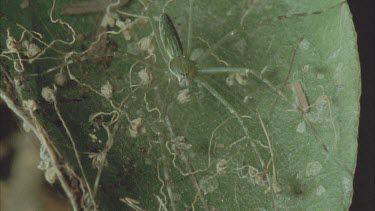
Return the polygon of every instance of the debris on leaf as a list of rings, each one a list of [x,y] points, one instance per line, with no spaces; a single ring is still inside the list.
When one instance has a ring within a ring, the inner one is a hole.
[[[187,145],[186,140],[184,136],[177,136],[177,137],[171,140],[172,144],[171,150],[174,152],[185,151],[189,150],[192,146],[192,144],[188,144]]]
[[[227,160],[223,159],[221,159],[217,162],[216,167],[216,172],[220,175],[224,175],[226,172],[227,164]]]
[[[37,45],[26,40],[25,39],[22,43],[22,47],[26,50],[22,53],[25,53],[23,54],[29,58],[32,58],[38,54],[38,53],[42,51],[41,50]]]
[[[103,166],[108,166],[108,162],[106,158],[106,154],[101,152],[97,153],[93,153],[89,154],[89,157],[92,161],[92,166],[97,169],[101,168]]]
[[[149,69],[145,68],[138,72],[138,75],[141,80],[141,84],[144,85],[148,85],[152,82],[153,78],[153,77],[150,71],[147,70]]]
[[[101,93],[107,98],[108,98],[112,97],[113,91],[113,87],[109,82],[108,80],[107,83],[101,87]]]
[[[64,86],[66,84],[67,78],[65,74],[61,72],[60,72],[56,74],[55,74],[54,78],[54,82],[58,85],[60,86]]]
[[[247,84],[247,80],[248,76],[246,72],[240,72],[238,73],[231,73],[226,79],[226,84],[229,86],[233,86],[236,82],[240,85],[245,85]]]
[[[145,134],[146,133],[146,129],[144,125],[144,123],[142,119],[143,118],[138,118],[131,121],[131,126],[129,128],[130,136],[134,138],[141,134]]]
[[[156,57],[154,53],[155,49],[155,45],[153,36],[146,36],[148,37],[144,37],[138,42],[138,46],[141,51],[147,51],[148,55],[146,58],[146,59],[150,57],[154,57],[156,60]]]
[[[42,96],[47,102],[52,103],[56,100],[55,99],[56,90],[51,88],[47,86],[46,88],[45,86],[42,90],[41,94]]]
[[[37,109],[37,105],[35,101],[36,100],[25,100],[24,102],[23,100],[23,104],[22,102],[24,108],[28,111],[32,112],[36,110]]]
[[[177,97],[177,100],[180,101],[178,102],[182,104],[187,102],[191,100],[191,96],[189,92],[189,89],[185,89],[180,91],[179,92],[179,93]]]

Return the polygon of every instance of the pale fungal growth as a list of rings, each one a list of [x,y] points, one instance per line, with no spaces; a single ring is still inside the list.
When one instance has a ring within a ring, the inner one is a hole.
[[[98,138],[94,133],[90,133],[88,134],[92,141],[93,142],[95,143],[98,139]]]
[[[277,194],[282,192],[282,190],[281,186],[277,181],[273,181],[272,184],[272,188],[274,193],[278,193]]]
[[[264,172],[260,172],[256,174],[254,178],[254,182],[259,185],[262,186],[266,187],[268,185],[267,176]]]
[[[102,152],[98,152],[100,153],[92,153],[88,155],[90,156],[88,156],[92,161],[92,166],[97,169],[101,168],[103,166],[108,166],[108,162],[106,158],[106,154]]]
[[[254,98],[250,96],[245,96],[243,99],[243,103],[250,103],[248,102]]]
[[[67,76],[62,72],[58,72],[60,73],[56,73],[54,77],[54,81],[56,85],[57,84],[59,86],[63,86],[65,85],[67,80]]]
[[[40,162],[38,166],[36,167],[41,170],[47,170],[45,169],[49,168],[50,164],[50,158],[47,152],[45,147],[43,146],[41,146],[40,149]]]
[[[131,35],[130,32],[132,31],[133,27],[133,25],[130,19],[126,19],[125,22],[121,21],[120,20],[116,22],[116,26],[120,28],[123,32],[122,32],[125,39],[125,40],[129,40],[131,39]]]
[[[153,36],[146,36],[148,37],[143,37],[138,43],[138,47],[139,47],[141,51],[147,51],[149,55],[154,55],[155,45],[154,39]]]
[[[111,98],[113,94],[113,87],[109,82],[108,80],[107,83],[101,87],[101,94],[103,94],[103,96],[107,98]]]
[[[56,169],[52,166],[51,161],[51,159],[45,147],[42,145],[40,148],[40,162],[37,168],[41,170],[44,170],[44,176],[47,181],[51,184],[53,184],[56,180],[57,176],[56,173]]]
[[[32,112],[36,111],[37,107],[37,105],[35,101],[36,100],[26,100],[22,102],[24,108],[28,111]]]
[[[18,72],[22,72],[24,71],[24,67],[21,61],[21,59],[20,55],[19,50],[22,46],[20,46],[20,45],[13,36],[10,35],[10,31],[11,30],[7,29],[7,35],[6,46],[8,50],[9,51],[4,53],[15,53],[17,56],[18,57],[18,61],[16,60],[13,61],[13,65],[15,70]]]
[[[179,92],[179,93],[177,97],[177,100],[180,101],[178,102],[182,104],[187,102],[191,100],[191,96],[189,90],[190,89],[184,89],[180,91]]]
[[[247,72],[240,72],[236,73],[233,73],[229,74],[229,75],[226,79],[226,83],[228,86],[232,86],[235,85],[236,81],[239,85],[246,85],[247,83],[247,79],[248,77]]]
[[[18,77],[16,77],[18,76],[14,77],[14,83],[17,91],[20,92],[23,90],[24,86],[24,78],[22,76]]]
[[[24,122],[23,121],[22,127],[26,133],[29,133],[31,130],[30,126]]]
[[[146,129],[144,125],[144,123],[142,119],[143,118],[138,118],[131,121],[131,126],[129,128],[130,136],[134,138],[141,134],[145,134],[146,133]]]
[[[254,185],[254,179],[258,173],[259,172],[256,168],[249,165],[245,166],[239,167],[235,170],[237,170],[237,175],[238,173],[239,178],[244,179],[249,179]]]
[[[141,85],[148,85],[152,82],[153,78],[153,77],[150,71],[146,68],[142,69],[142,70],[138,72],[138,75],[141,80]]]
[[[189,150],[192,146],[191,144],[187,144],[186,141],[186,140],[184,136],[177,136],[177,137],[171,140],[172,145],[171,150],[174,152],[178,152],[185,151]]]
[[[229,86],[233,86],[235,83],[235,79],[234,74],[230,74],[226,79],[226,84]]]
[[[119,19],[118,15],[113,13],[106,13],[103,18],[101,22],[101,26],[104,27],[108,27],[106,26],[113,27],[114,27],[116,23],[116,26]]]
[[[55,168],[51,167],[47,169],[46,169],[44,173],[44,176],[47,182],[51,184],[54,184],[57,178],[57,176]]]
[[[53,89],[47,86],[48,87],[44,87],[42,90],[41,94],[42,96],[47,102],[52,103],[54,102],[56,98],[55,97],[56,93],[56,89]]]
[[[232,76],[239,85],[246,85],[247,83],[247,79],[248,77],[247,72],[240,72],[236,73],[233,73],[228,76],[229,78],[232,74],[234,76]]]
[[[131,33],[132,33],[135,26],[139,25],[143,25],[147,24],[147,19],[145,18],[138,18],[133,21],[129,20],[131,19],[127,19],[124,21],[117,19],[117,21],[115,23],[116,26],[119,27],[122,32],[125,39],[126,40],[130,40],[131,38]]]
[[[29,57],[27,58],[32,58],[37,55],[37,54],[41,52],[41,50],[37,45],[26,40],[25,39],[22,43],[22,47],[23,47],[25,51],[23,52],[25,56]]]
[[[220,175],[222,175],[226,173],[227,164],[227,160],[223,159],[221,159],[217,162],[216,167],[216,172]]]
[[[11,37],[9,29],[7,29],[7,33],[8,33],[6,42],[6,46],[10,53],[17,53],[19,52],[18,47],[19,49],[19,45],[18,45],[16,40],[12,35]]]
[[[201,48],[196,48],[198,49],[193,49],[191,54],[190,56],[190,60],[194,61],[200,57],[204,54],[204,50]]]
[[[296,129],[296,132],[300,133],[304,133],[306,129],[306,126],[305,121],[301,121],[298,125]]]
[[[282,192],[282,189],[280,184],[276,181],[272,181],[272,185],[269,185],[267,181],[268,188],[265,190],[265,194],[266,193],[270,191],[273,191],[271,192],[278,194]]]

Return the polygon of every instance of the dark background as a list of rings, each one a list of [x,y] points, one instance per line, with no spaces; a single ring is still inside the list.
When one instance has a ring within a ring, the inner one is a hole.
[[[362,78],[362,89],[360,119],[359,136],[358,157],[354,183],[354,195],[350,211],[374,211],[375,209],[374,203],[375,197],[375,181],[374,172],[375,148],[374,141],[375,143],[374,112],[375,108],[374,103],[374,83],[375,61],[374,31],[375,19],[374,15],[375,11],[375,0],[348,0],[349,5],[352,13],[358,38],[358,44]]]

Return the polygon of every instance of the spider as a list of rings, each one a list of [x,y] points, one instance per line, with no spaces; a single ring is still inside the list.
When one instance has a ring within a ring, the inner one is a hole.
[[[188,87],[193,81],[202,87],[203,87],[210,93],[232,114],[233,114],[241,126],[247,138],[250,138],[249,131],[244,122],[243,119],[237,110],[221,95],[212,86],[202,79],[199,78],[200,75],[211,74],[234,73],[244,72],[245,73],[250,70],[247,68],[215,67],[200,69],[197,67],[196,62],[190,59],[189,53],[183,53],[186,52],[190,52],[190,49],[184,52],[182,43],[177,31],[171,19],[166,12],[163,11],[160,15],[159,21],[158,32],[156,36],[156,40],[164,61],[167,65],[169,70],[177,79],[181,87]],[[191,43],[191,33],[189,30],[188,35],[188,43]],[[151,23],[153,29],[157,28]],[[148,15],[151,21],[152,19],[149,13]],[[191,17],[191,11],[189,15]],[[147,12],[147,7],[145,7]]]

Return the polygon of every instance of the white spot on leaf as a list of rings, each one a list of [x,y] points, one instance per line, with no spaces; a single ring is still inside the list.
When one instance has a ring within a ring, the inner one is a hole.
[[[240,85],[246,85],[247,83],[248,76],[246,72],[241,72],[239,73],[233,73],[229,75],[226,79],[226,84],[229,86],[233,86],[236,82]]]
[[[191,96],[189,92],[189,89],[185,89],[180,91],[179,92],[179,93],[177,97],[177,100],[180,101],[178,102],[182,104],[187,102],[191,100]]]
[[[324,188],[321,184],[316,190],[316,195],[320,196],[326,192],[325,186]]]
[[[103,18],[101,22],[101,26],[104,27],[108,27],[106,26],[113,27],[114,28],[116,22],[116,25],[121,21],[117,21],[117,24],[116,21],[117,20],[119,20],[119,18],[117,14],[111,13],[106,13]]]
[[[144,134],[146,133],[146,129],[144,125],[144,123],[142,119],[143,118],[138,118],[131,121],[131,126],[129,128],[130,136],[134,138],[138,136],[140,134]]]
[[[55,98],[56,90],[53,89],[49,87],[44,87],[42,90],[41,94],[44,99],[48,102],[51,103],[55,101]]]
[[[67,80],[67,78],[65,74],[61,72],[58,72],[60,73],[55,74],[54,78],[54,82],[58,85],[60,86],[64,86]]]
[[[216,167],[216,172],[220,175],[222,175],[226,173],[227,164],[227,160],[223,159],[221,159],[217,162]]]
[[[347,193],[352,191],[352,181],[348,178],[344,177],[342,180],[342,186],[345,193]]]
[[[109,82],[108,80],[107,83],[101,87],[101,93],[107,98],[108,98],[112,97],[113,89],[113,87]]]
[[[191,60],[194,61],[202,55],[203,55],[204,51],[202,48],[195,48],[197,49],[193,49],[190,57]]]
[[[153,78],[153,77],[150,71],[149,71],[145,68],[138,72],[138,75],[141,80],[141,84],[144,85],[148,85],[152,82]]]
[[[37,55],[41,50],[37,45],[26,40],[25,39],[22,43],[22,47],[25,49],[24,53],[27,57],[31,58]]]
[[[313,162],[308,163],[306,169],[306,175],[309,176],[314,176],[320,173],[321,169],[322,169],[322,165],[317,161],[313,161]]]
[[[300,42],[299,47],[300,49],[304,50],[308,50],[310,47],[310,42],[306,39],[304,39]]]
[[[34,100],[24,100],[22,103],[23,106],[26,110],[31,112],[36,111],[37,107],[36,101]]]
[[[298,125],[296,131],[296,132],[300,133],[304,133],[306,128],[306,125],[304,121],[301,121]]]

